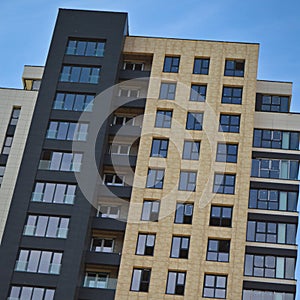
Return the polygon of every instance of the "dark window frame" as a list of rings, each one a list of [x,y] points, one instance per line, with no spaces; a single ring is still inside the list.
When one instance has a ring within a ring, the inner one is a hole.
[[[238,153],[238,144],[232,143],[230,143],[218,142],[217,146],[216,161],[218,162],[237,163]]]
[[[157,128],[171,128],[172,123],[173,111],[171,110],[158,110],[156,111],[155,126]],[[158,118],[162,118],[161,120]]]
[[[172,241],[170,254],[170,258],[187,259],[188,259],[190,243],[190,236],[183,236],[173,235],[172,237]],[[176,249],[174,249],[175,245],[175,239],[179,239],[180,240],[179,242],[178,255],[175,255],[174,253]],[[187,246],[184,244],[187,243]]]
[[[233,211],[233,206],[227,206],[215,205],[211,205],[210,218],[209,226],[226,227],[232,227]]]
[[[226,299],[227,289],[227,283],[228,279],[227,275],[215,274],[206,274],[204,275],[203,292],[202,297],[205,298],[209,298]],[[225,286],[218,286],[218,282],[220,278],[225,279]],[[207,281],[208,279],[208,277],[213,277],[213,285],[208,285]],[[206,294],[208,290],[212,291],[213,293],[212,295],[208,295]],[[224,295],[223,296],[219,295],[218,296],[218,291],[223,291]]]
[[[224,76],[225,76],[244,77],[245,71],[245,60],[241,59],[226,59],[225,61]]]
[[[162,100],[175,100],[177,85],[177,83],[175,82],[161,82],[159,95],[159,99]]]
[[[156,234],[154,233],[145,233],[139,232],[138,235],[136,245],[136,249],[135,253],[136,255],[145,256],[152,256],[154,255],[154,251],[156,238]],[[144,249],[140,249],[141,247],[142,248]],[[153,239],[153,241],[150,240]],[[141,250],[141,254],[140,251],[140,250]]]
[[[209,261],[224,262],[228,263],[230,258],[230,242],[232,242],[228,239],[220,239],[210,238],[208,239],[206,260]],[[213,249],[214,245],[211,244],[215,243],[217,248]]]
[[[189,191],[194,192],[196,191],[197,179],[197,171],[189,171],[181,170],[180,172],[178,188],[179,191]],[[185,176],[187,181],[185,182],[184,183]],[[196,180],[190,180],[194,178]]]
[[[190,97],[189,100],[195,102],[205,102],[206,100],[207,88],[207,84],[192,84],[191,87]]]
[[[158,222],[159,217],[160,205],[160,201],[158,200],[144,200],[143,203],[141,215],[141,221],[147,221]],[[150,204],[149,219],[147,219],[143,218],[143,215],[147,213],[143,210],[146,210],[145,206],[146,202],[148,204]],[[153,210],[153,205],[156,204],[158,205],[158,209],[157,212]]]
[[[203,123],[204,113],[202,112],[194,112],[190,111],[188,112],[187,113],[186,126],[186,130],[195,130],[199,131],[203,130]]]
[[[184,140],[183,150],[182,155],[182,159],[187,160],[199,160],[201,143],[200,141],[192,140]]]
[[[149,168],[148,171],[146,183],[146,188],[160,189],[164,189],[163,188],[164,183],[165,169],[153,168]],[[153,172],[155,174],[154,177],[154,184],[152,185],[149,184],[150,179],[149,178],[151,172]],[[163,178],[160,178],[161,177]]]
[[[151,269],[149,268],[133,268],[131,280],[130,291],[137,292],[148,292],[149,290],[150,281],[151,277]],[[137,289],[133,289],[133,280],[135,275],[135,271],[141,271],[141,274],[139,284],[139,288]]]
[[[152,157],[167,158],[168,152],[169,139],[153,138],[152,141],[151,151],[150,156]],[[153,151],[157,149],[157,151],[155,152]],[[158,145],[155,144],[157,143]]]
[[[180,56],[170,56],[166,55],[164,61],[164,63],[163,72],[176,73],[180,72],[179,71],[180,60]]]
[[[175,204],[177,205],[176,206],[174,222],[176,224],[192,224],[193,215],[194,209],[194,204],[192,203],[185,203],[179,202]],[[181,218],[183,220],[180,222]],[[188,211],[191,210],[191,213]],[[182,212],[182,217],[181,215]]]
[[[204,57],[195,57],[194,62],[193,70],[193,74],[209,75],[210,58]]]
[[[220,115],[219,126],[219,132],[223,132],[238,133],[240,132],[240,127],[241,115],[233,114],[225,114],[221,113]]]
[[[241,105],[242,103],[243,91],[243,87],[224,86],[223,87],[221,103],[228,104],[232,104]]]
[[[184,295],[185,290],[186,278],[186,272],[184,271],[177,271],[169,270],[168,272],[166,288],[166,294],[177,295]],[[175,279],[174,292],[170,292],[168,291],[171,274],[175,273]],[[183,276],[184,277],[183,281],[184,280],[183,284],[179,283],[179,276]]]
[[[236,178],[236,174],[228,173],[216,173],[214,174],[213,193],[222,194],[227,194],[231,195],[235,194]]]

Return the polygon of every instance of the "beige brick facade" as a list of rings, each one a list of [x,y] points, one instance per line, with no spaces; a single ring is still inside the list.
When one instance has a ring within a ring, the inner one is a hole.
[[[240,300],[242,296],[242,290],[248,202],[251,163],[252,143],[257,75],[258,45],[252,44],[132,37],[126,37],[124,53],[153,54],[153,60],[143,126],[136,168],[134,185],[130,202],[130,207],[116,294],[116,299],[182,299],[181,296],[165,295],[168,270],[186,271],[185,299],[202,299],[203,282],[205,273],[228,275],[227,290],[227,299]],[[206,261],[207,241],[209,237],[231,239],[230,263],[222,263]],[[217,228],[209,226],[210,204],[233,205],[233,228]],[[234,195],[212,194],[214,172],[225,172],[236,174],[236,189]],[[235,142],[239,143],[238,164],[228,164],[215,162],[217,141]],[[146,267],[151,269],[149,293],[130,292],[132,268]],[[172,235],[187,235],[191,237],[188,260],[170,258]],[[156,233],[155,249],[153,257],[135,255],[138,232]],[[241,114],[240,134],[218,132],[219,113]],[[193,225],[173,224],[177,200],[194,203]],[[161,200],[160,217],[159,222],[152,223],[140,221],[143,199]],[[243,87],[243,105],[220,104],[223,85]],[[165,168],[164,186],[162,190],[145,189],[148,167]],[[201,140],[200,161],[187,161],[181,160],[184,139]],[[181,170],[197,171],[197,183],[196,192],[178,191],[179,174]],[[244,78],[224,77],[225,59],[245,59],[245,74]],[[170,140],[167,158],[149,158],[152,137],[165,137]],[[187,111],[204,113],[203,131],[194,132],[185,130]],[[172,125],[170,129],[154,128],[155,114],[158,109],[173,109]],[[189,101],[191,83],[207,84],[206,102],[193,102]],[[176,96],[174,100],[159,100],[160,82],[177,82]],[[210,57],[209,75],[193,75],[194,57]],[[180,56],[179,73],[162,73],[165,55]]]

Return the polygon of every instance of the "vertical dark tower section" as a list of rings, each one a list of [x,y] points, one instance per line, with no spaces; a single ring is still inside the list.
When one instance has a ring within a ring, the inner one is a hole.
[[[24,156],[15,190],[2,242],[0,257],[0,299],[7,299],[9,294],[10,286],[34,286],[55,289],[55,300],[77,299],[78,287],[82,285],[85,254],[88,244],[87,238],[90,234],[91,221],[94,210],[78,187],[75,200],[73,205],[38,202],[31,202],[32,193],[36,181],[75,184],[76,180],[74,173],[39,169],[39,164],[43,150],[63,152],[72,152],[71,141],[46,140],[47,129],[50,120],[77,122],[81,112],[62,110],[52,110],[53,104],[57,92],[72,93],[98,94],[118,82],[118,73],[125,36],[128,31],[126,13],[117,13],[60,9],[58,16],[48,56],[44,74],[26,146]],[[60,275],[56,275],[14,271],[20,249],[25,249],[58,252],[63,252]],[[62,216],[70,218],[69,230],[67,239],[54,239],[43,237],[35,237],[23,236],[23,230],[28,214]],[[60,77],[63,66],[101,68],[99,83],[61,82]],[[105,42],[105,51],[103,56],[66,55],[66,49],[70,38],[75,40],[90,41],[100,40]],[[98,146],[95,152],[96,163],[99,165],[104,155],[105,147],[100,147],[105,143],[106,133],[105,125],[98,135]],[[108,112],[111,104],[109,98],[107,103],[100,108]],[[91,184],[96,190],[96,178],[90,177]],[[91,112],[91,118],[97,112]],[[85,160],[84,156],[82,162],[84,166]]]

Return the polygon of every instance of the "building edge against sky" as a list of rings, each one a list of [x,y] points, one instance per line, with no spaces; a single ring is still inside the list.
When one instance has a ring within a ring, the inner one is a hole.
[[[298,222],[297,204],[299,189],[298,175],[299,163],[299,115],[289,112],[292,83],[257,80],[258,44],[129,36],[126,13],[69,10],[61,9],[58,16],[45,68],[26,66],[23,78],[25,90],[0,89],[2,113],[0,170],[4,174],[0,191],[2,232],[5,226],[0,253],[0,262],[2,267],[0,299],[26,299],[39,295],[40,299],[136,299],[140,297],[163,299],[173,297],[191,299],[217,298],[239,300],[270,298],[286,300],[295,299],[296,283],[294,272],[297,257],[296,234]],[[92,149],[94,132],[98,132],[96,147]],[[101,176],[100,181],[94,168],[95,160]],[[114,85],[111,93],[103,92]],[[38,86],[43,73],[42,85]],[[101,128],[97,127],[100,118]]]

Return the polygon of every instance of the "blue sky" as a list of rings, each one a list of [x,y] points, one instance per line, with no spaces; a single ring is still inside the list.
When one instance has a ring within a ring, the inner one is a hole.
[[[289,81],[294,83],[293,88],[292,111],[300,111],[300,2],[293,0],[253,0],[249,1],[225,0],[212,0],[208,1],[198,0],[173,1],[165,0],[87,0],[83,1],[69,0],[52,0],[48,1],[38,0],[0,0],[0,87],[9,87],[22,88],[21,79],[24,64],[33,65],[44,65],[59,7],[68,8],[121,11],[129,12],[129,31],[133,35],[160,36],[199,39],[253,42],[260,42],[260,50],[258,74],[258,79]]]

